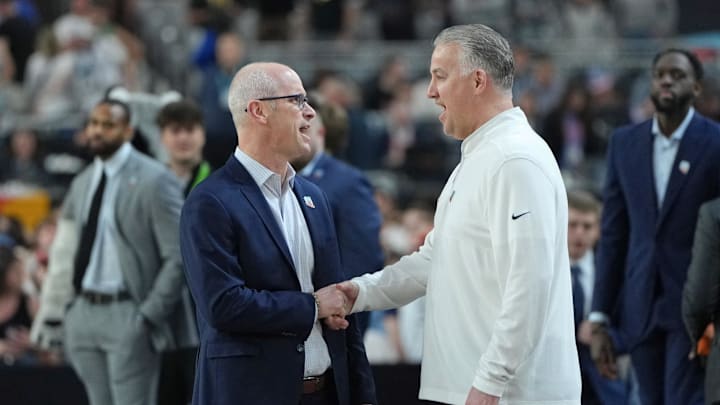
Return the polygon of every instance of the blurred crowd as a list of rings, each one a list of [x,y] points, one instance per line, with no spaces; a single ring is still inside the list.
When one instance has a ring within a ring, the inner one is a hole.
[[[314,67],[305,80],[323,98],[346,109],[348,116],[348,137],[327,145],[332,154],[365,171],[371,180],[383,219],[381,238],[387,264],[418,248],[432,227],[435,197],[459,158],[459,143],[443,136],[436,107],[425,96],[428,80],[427,68],[404,55],[384,52],[383,44],[406,40],[409,47],[430,50],[430,37],[452,23],[486,22],[513,39],[516,69],[513,97],[554,152],[569,188],[584,189],[597,196],[604,181],[606,148],[611,131],[619,126],[648,119],[654,111],[648,95],[650,57],[641,66],[612,68],[589,60],[584,56],[616,58],[618,46],[642,39],[642,44],[661,44],[679,36],[697,36],[720,28],[712,17],[720,14],[720,2],[693,0],[406,0],[386,1],[364,0],[285,0],[281,1],[223,0],[164,1],[160,0],[0,0],[0,364],[59,364],[60,354],[33,349],[28,334],[48,265],[48,252],[55,233],[57,211],[71,179],[91,160],[84,146],[83,124],[91,107],[108,94],[132,106],[136,148],[160,160],[165,160],[154,115],[165,103],[185,97],[195,100],[203,111],[206,135],[205,158],[214,168],[221,166],[235,147],[235,131],[226,100],[231,78],[240,67],[278,42],[301,48],[316,42],[349,49],[366,40],[377,45],[375,59],[362,66],[362,74],[337,68],[336,60],[304,60],[297,63]],[[365,340],[371,362],[419,362],[422,349],[422,302],[417,302],[399,310],[374,314]],[[720,63],[720,46],[712,48],[712,38],[698,47],[709,72],[696,111],[715,120],[720,119],[720,84],[715,73]],[[563,49],[543,44],[560,38]]]

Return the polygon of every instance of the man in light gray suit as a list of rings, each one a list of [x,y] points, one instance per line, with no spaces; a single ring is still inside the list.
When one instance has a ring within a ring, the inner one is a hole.
[[[42,346],[49,346],[58,324],[64,324],[64,344],[67,357],[84,384],[92,405],[142,405],[154,403],[160,363],[159,352],[169,349],[190,336],[192,331],[178,307],[183,279],[178,239],[179,217],[183,198],[181,188],[175,177],[159,163],[139,154],[129,143],[133,133],[127,106],[115,100],[102,100],[92,111],[85,129],[89,147],[96,157],[94,162],[75,178],[64,202],[56,240],[51,252],[48,278],[42,294],[41,308],[35,321],[31,337]]]

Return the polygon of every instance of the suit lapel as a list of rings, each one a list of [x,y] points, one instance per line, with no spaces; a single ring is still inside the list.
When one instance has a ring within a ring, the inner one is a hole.
[[[626,178],[632,185],[629,189],[634,190],[633,195],[637,196],[643,200],[637,202],[645,207],[651,207],[653,221],[655,221],[658,215],[657,198],[657,192],[655,186],[653,164],[653,136],[651,132],[650,125],[645,125],[637,134],[633,134],[628,148],[622,155],[625,161],[623,164],[627,164],[627,173],[634,173]]]
[[[239,184],[241,192],[243,193],[253,208],[260,217],[263,223],[270,234],[277,247],[282,253],[285,260],[292,271],[294,276],[297,277],[296,272],[285,237],[268,204],[260,189],[250,174],[237,160],[233,155],[232,155],[224,167]]]
[[[703,124],[696,113],[686,130],[680,142],[676,156],[672,166],[666,192],[657,222],[657,228],[659,228],[678,196],[688,177],[692,175],[698,165],[707,140],[702,129]]]

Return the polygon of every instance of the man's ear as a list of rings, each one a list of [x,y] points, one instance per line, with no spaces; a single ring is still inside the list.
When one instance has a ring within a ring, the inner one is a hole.
[[[265,123],[267,122],[267,110],[264,104],[258,100],[251,100],[248,104],[246,111],[254,121],[255,120]]]
[[[480,93],[484,92],[484,91],[487,86],[489,78],[486,71],[482,69],[476,69],[471,73],[473,82],[473,88],[476,93]]]

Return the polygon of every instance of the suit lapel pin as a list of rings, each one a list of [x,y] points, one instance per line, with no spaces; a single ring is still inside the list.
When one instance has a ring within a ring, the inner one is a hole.
[[[690,168],[690,162],[686,161],[688,160],[683,160],[681,161],[680,162],[678,168],[680,172],[684,175],[685,175],[689,172]]]
[[[314,202],[310,196],[304,196],[303,198],[306,206],[307,206],[310,208],[315,208]]]

